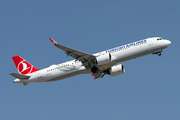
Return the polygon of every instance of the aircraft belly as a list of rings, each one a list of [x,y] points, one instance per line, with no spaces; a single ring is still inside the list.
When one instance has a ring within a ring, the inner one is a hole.
[[[64,74],[62,75],[51,79],[46,81],[47,82],[55,81],[60,80],[71,77],[77,75],[81,74],[81,72],[77,71],[75,71],[70,73]]]

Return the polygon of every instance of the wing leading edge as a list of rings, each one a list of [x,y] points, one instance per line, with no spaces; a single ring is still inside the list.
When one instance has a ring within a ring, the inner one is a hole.
[[[59,44],[51,38],[49,38],[54,45],[60,49],[64,51],[66,51],[64,52],[68,55],[66,56],[70,56],[76,59],[77,60],[81,61],[83,66],[87,67],[85,68],[91,67],[92,62],[90,61],[92,60],[96,57],[95,56],[90,54],[79,51],[71,48],[69,48],[65,46]]]

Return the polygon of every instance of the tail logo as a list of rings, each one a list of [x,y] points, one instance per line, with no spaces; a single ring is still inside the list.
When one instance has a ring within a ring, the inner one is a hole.
[[[29,63],[24,60],[23,60],[19,63],[17,69],[18,67],[18,72],[21,74],[29,74],[32,70],[33,66],[29,64],[27,64]]]

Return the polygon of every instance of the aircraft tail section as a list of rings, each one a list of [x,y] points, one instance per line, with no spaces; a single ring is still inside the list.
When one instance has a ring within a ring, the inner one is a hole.
[[[28,79],[30,76],[20,74],[14,73],[10,73],[10,75],[16,78],[21,79]]]
[[[23,75],[29,74],[40,70],[36,68],[25,60],[19,56],[16,56],[12,57],[12,58],[19,73]]]

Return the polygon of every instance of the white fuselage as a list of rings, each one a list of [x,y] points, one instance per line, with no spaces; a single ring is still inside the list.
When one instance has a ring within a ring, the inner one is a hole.
[[[165,39],[159,40],[158,41],[158,37],[153,37],[155,38],[150,38],[142,40],[128,44],[114,48],[104,51],[94,54],[92,55],[97,56],[98,56],[106,54],[111,54],[112,59],[111,63],[109,63],[104,65],[100,65],[97,67],[101,70],[104,70],[109,68],[119,63],[132,59],[146,55],[150,54],[159,50],[162,50],[168,47],[171,43],[169,40],[163,40]],[[91,69],[89,67],[88,69],[84,67],[80,61],[73,60],[71,61],[56,65],[53,65],[49,67],[30,74],[30,78],[26,79],[17,79],[13,81],[16,83],[29,83],[46,82],[60,80],[77,75],[82,74],[91,73]]]

